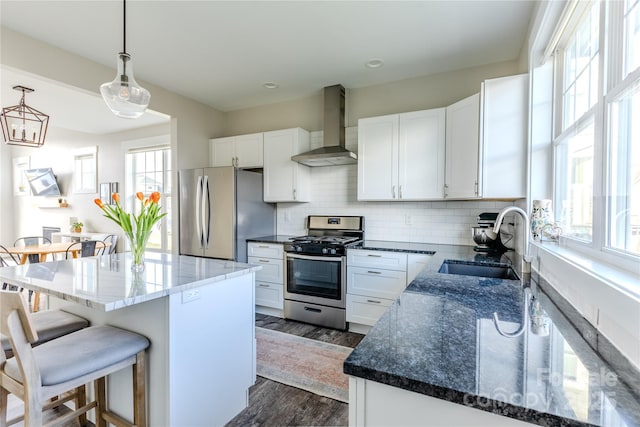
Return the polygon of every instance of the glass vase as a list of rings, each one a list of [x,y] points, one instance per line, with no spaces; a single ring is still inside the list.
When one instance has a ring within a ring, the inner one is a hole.
[[[128,238],[131,250],[132,256],[131,271],[135,273],[143,272],[145,268],[144,257],[148,235],[138,239],[128,236]]]

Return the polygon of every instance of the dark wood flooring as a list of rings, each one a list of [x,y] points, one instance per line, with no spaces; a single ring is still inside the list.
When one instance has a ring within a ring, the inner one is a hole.
[[[228,423],[226,427],[262,426],[266,427],[277,426],[348,426],[348,404],[302,390],[260,377],[258,377],[255,385],[250,388],[249,406]],[[262,327],[321,341],[354,348],[365,335],[319,327],[266,315],[256,314],[256,326]]]

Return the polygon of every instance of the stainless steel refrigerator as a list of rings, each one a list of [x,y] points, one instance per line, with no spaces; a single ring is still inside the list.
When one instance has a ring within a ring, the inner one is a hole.
[[[217,167],[183,170],[179,171],[179,254],[234,260],[241,262],[247,262],[246,238],[274,235],[276,227],[276,205],[263,202],[263,176],[260,172],[237,169],[233,167]]]

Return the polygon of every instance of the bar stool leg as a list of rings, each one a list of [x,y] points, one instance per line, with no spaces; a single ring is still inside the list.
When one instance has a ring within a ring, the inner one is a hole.
[[[141,351],[136,356],[136,363],[132,366],[134,395],[134,424],[138,427],[146,427],[147,423],[146,416],[146,386],[145,382],[146,364],[146,356],[145,351]]]
[[[7,413],[8,399],[8,395],[9,393],[4,388],[0,388],[0,427],[6,427],[7,425]]]
[[[85,385],[78,387],[75,391],[75,397],[74,402],[76,409],[80,408],[85,406],[87,402],[86,390],[86,386]],[[79,422],[82,427],[88,425],[87,421],[87,417],[86,413],[82,413],[79,418]]]
[[[95,399],[97,403],[95,416],[96,420],[96,427],[107,427],[107,424],[103,416],[103,415],[106,410],[106,388],[105,384],[106,378],[102,377],[94,381],[95,395]]]

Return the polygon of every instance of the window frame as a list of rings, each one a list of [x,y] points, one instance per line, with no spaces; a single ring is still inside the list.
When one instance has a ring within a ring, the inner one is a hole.
[[[161,205],[161,211],[168,214],[159,221],[160,231],[160,248],[155,248],[149,247],[147,250],[151,252],[171,252],[173,244],[171,234],[170,221],[173,221],[172,214],[171,203],[174,184],[172,174],[172,163],[171,158],[173,154],[170,144],[163,144],[159,145],[154,145],[130,147],[125,153],[125,206],[132,212],[135,208],[136,195],[135,180],[133,165],[132,155],[149,152],[166,151],[162,154],[163,170],[163,182],[170,182],[169,192],[166,191],[167,185],[163,186],[163,192],[161,192],[161,200],[165,200]]]
[[[575,6],[574,16],[565,29],[556,46],[554,58],[554,76],[552,128],[553,166],[553,199],[556,207],[561,206],[558,191],[559,179],[568,172],[560,163],[558,149],[573,135],[578,133],[592,119],[594,123],[593,182],[593,211],[592,240],[588,242],[568,236],[562,236],[560,240],[562,245],[593,258],[597,258],[610,264],[636,273],[640,267],[640,255],[620,250],[611,246],[610,232],[612,225],[610,221],[611,192],[612,146],[610,129],[611,125],[611,106],[619,97],[636,84],[640,84],[640,66],[623,77],[625,52],[625,34],[623,30],[614,31],[618,28],[624,28],[624,2],[619,2],[604,0],[592,0]],[[564,99],[562,95],[564,90],[563,81],[565,75],[564,52],[568,42],[575,34],[579,24],[595,1],[599,4],[599,59],[598,92],[595,104],[573,123],[568,126],[564,125],[563,117]]]

